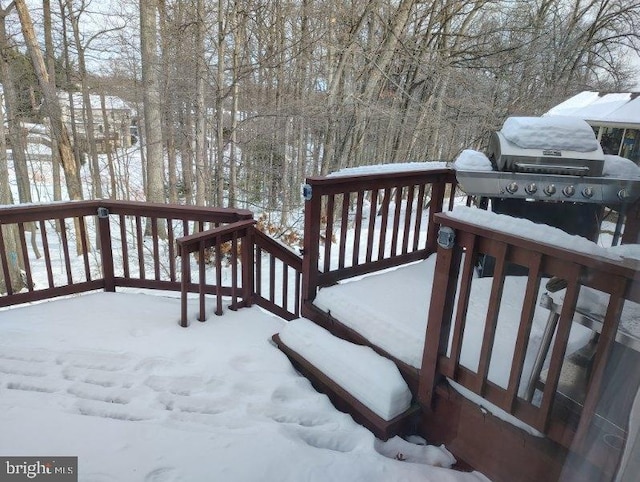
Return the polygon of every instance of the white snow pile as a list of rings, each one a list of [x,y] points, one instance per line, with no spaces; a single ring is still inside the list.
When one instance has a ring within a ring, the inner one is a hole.
[[[458,170],[485,171],[492,171],[493,169],[491,162],[485,154],[481,152],[469,149],[467,149],[462,151],[455,161],[454,164],[454,168]]]
[[[509,117],[505,122],[500,132],[509,141],[522,148],[529,149],[548,149],[567,150],[581,152],[590,152],[598,150],[600,147],[592,129],[585,120],[569,117]]]
[[[321,289],[313,304],[324,311],[328,311],[342,323],[359,333],[371,342],[406,363],[417,368],[421,367],[434,275],[436,255],[428,259],[379,274],[372,274],[356,281],[347,282]],[[526,290],[527,278],[522,276],[509,276],[505,280],[494,345],[488,376],[489,380],[504,388],[508,385],[510,368],[516,343],[521,310]],[[472,283],[460,361],[462,365],[475,371],[478,366],[483,335],[486,315],[488,311],[493,278],[474,279]],[[548,310],[538,307],[535,312],[522,378],[521,394],[525,389],[549,314]],[[568,354],[582,346],[589,340],[592,331],[575,323],[572,329],[568,349]]]
[[[414,463],[421,463],[441,467],[449,467],[457,462],[454,456],[446,449],[444,445],[438,447],[426,445],[426,441],[419,436],[408,437],[407,441],[397,436],[384,442],[376,440],[375,445],[378,452],[392,458]]]
[[[616,252],[605,248],[583,237],[569,234],[557,228],[542,224],[538,224],[526,219],[516,218],[506,215],[464,206],[455,206],[453,211],[445,212],[445,216],[476,225],[486,227],[509,234],[534,241],[593,256],[598,256],[620,262],[621,258]]]
[[[370,432],[333,407],[327,397],[315,391],[309,381],[297,374],[284,354],[270,343],[270,337],[283,328],[285,322],[254,307],[212,315],[203,324],[192,320],[189,329],[178,326],[180,299],[129,293],[97,293],[0,311],[0,455],[15,456],[69,455],[79,457],[79,481],[192,481],[223,480],[232,482],[279,481],[289,482],[362,481],[469,482],[486,480],[481,474],[461,472],[425,464],[451,465],[447,452],[398,441],[380,442]],[[189,313],[197,313],[197,302],[194,298]],[[413,451],[424,452],[425,457],[409,456]]]
[[[398,163],[361,166],[342,169],[329,174],[327,177],[338,177],[362,175],[398,173],[418,171],[434,170],[445,169],[450,165],[446,162],[436,161],[432,161],[428,162],[416,162]]]
[[[375,353],[371,348],[357,345],[336,337],[321,327],[306,319],[298,319],[288,323],[279,335],[282,342],[300,355],[383,419],[389,421],[407,410],[410,406],[412,395],[399,371],[393,362]]]
[[[633,179],[640,178],[640,167],[629,159],[615,155],[606,155],[605,153],[604,158],[603,177],[609,177],[627,179]]]

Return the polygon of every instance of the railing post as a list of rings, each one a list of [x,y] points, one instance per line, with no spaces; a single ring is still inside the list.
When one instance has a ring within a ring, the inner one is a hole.
[[[463,250],[460,245],[456,244],[452,247],[446,247],[440,246],[437,251],[436,263],[428,317],[428,321],[418,389],[418,400],[425,408],[431,405],[435,388],[439,380],[439,375],[437,367],[439,356],[446,353],[454,308],[458,280]],[[467,253],[466,256],[473,256],[473,253]]]
[[[431,191],[431,197],[429,207],[429,211],[427,233],[427,242],[426,247],[431,252],[435,252],[437,248],[437,229],[438,227],[434,220],[434,215],[442,211],[445,191],[445,178],[439,175],[437,181],[432,184]]]
[[[105,207],[99,207],[97,211],[98,219],[98,224],[100,244],[101,259],[104,281],[104,290],[108,292],[115,292],[115,285],[114,266],[112,248],[109,215],[109,210]]]
[[[247,227],[247,234],[241,241],[242,284],[242,296],[244,306],[249,307],[253,304],[253,297],[255,293],[254,279],[255,259],[255,226]]]
[[[178,255],[181,259],[181,315],[180,324],[183,328],[188,326],[187,303],[188,284],[190,280],[189,254],[184,252],[181,245],[178,243],[177,249]]]
[[[305,202],[305,214],[302,273],[302,313],[305,317],[306,304],[311,302],[315,299],[317,286],[320,232],[321,210],[322,196],[318,193],[313,193],[310,186]],[[330,242],[329,239],[324,242]]]

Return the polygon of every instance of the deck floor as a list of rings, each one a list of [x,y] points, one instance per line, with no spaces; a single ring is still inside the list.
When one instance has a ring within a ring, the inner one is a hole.
[[[433,466],[445,463],[449,455],[437,448],[416,445],[400,440],[386,446],[345,414],[334,409],[330,402],[293,369],[289,361],[269,340],[286,322],[255,307],[228,311],[221,317],[211,314],[205,323],[196,322],[197,299],[191,309],[191,325],[186,329],[178,326],[180,307],[179,299],[141,294],[115,293],[95,293],[0,311],[0,454],[22,456],[63,455],[78,456],[82,480],[108,481],[125,480],[210,480],[212,474],[229,481],[277,480],[363,480],[479,481],[482,477]],[[397,452],[411,452],[415,463],[408,464],[394,459]]]

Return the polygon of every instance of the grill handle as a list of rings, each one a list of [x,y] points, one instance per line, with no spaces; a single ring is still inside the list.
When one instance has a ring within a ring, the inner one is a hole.
[[[571,175],[582,176],[588,175],[590,170],[588,166],[575,166],[555,164],[551,165],[519,162],[515,162],[514,164],[517,170],[522,172],[551,173],[562,173]]]

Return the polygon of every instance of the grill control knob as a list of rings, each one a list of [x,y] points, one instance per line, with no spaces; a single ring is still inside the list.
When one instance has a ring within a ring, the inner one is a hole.
[[[531,183],[525,187],[525,191],[526,193],[531,195],[536,193],[538,188],[537,189],[537,185],[535,183]]]
[[[507,192],[511,194],[515,194],[518,190],[519,188],[517,183],[515,182],[511,182],[505,188]]]
[[[593,197],[594,193],[593,188],[589,186],[586,186],[582,191],[582,193],[583,197],[589,199]]]
[[[575,187],[572,185],[568,185],[570,186],[565,186],[562,191],[565,197],[572,197],[575,193]]]
[[[547,196],[551,196],[555,194],[556,192],[556,188],[554,184],[549,184],[551,185],[546,186],[543,191]]]
[[[625,201],[629,196],[629,194],[625,188],[624,188],[620,190],[617,195],[620,200]]]

